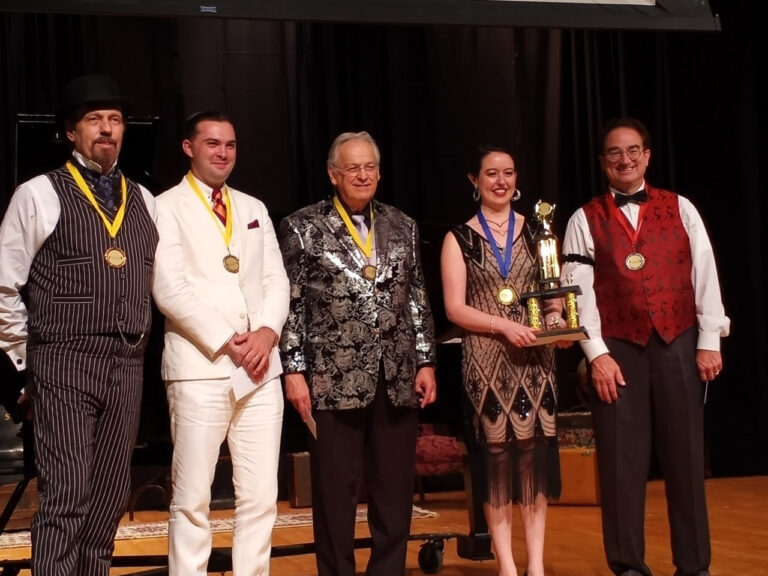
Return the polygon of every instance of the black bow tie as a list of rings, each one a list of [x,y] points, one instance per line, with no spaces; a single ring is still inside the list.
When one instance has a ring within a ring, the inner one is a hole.
[[[630,195],[626,194],[622,194],[616,193],[614,197],[615,202],[618,207],[621,207],[629,203],[642,204],[648,200],[648,195],[646,190],[641,190]]]

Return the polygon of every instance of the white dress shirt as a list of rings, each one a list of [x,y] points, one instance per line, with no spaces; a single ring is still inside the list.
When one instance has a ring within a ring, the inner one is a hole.
[[[691,274],[694,292],[698,331],[697,348],[716,351],[720,350],[720,338],[729,335],[730,320],[724,313],[713,250],[702,220],[697,210],[687,198],[678,195],[680,217],[689,238],[693,264]],[[589,363],[599,355],[609,352],[601,334],[601,326],[594,288],[594,266],[578,262],[564,262],[561,277],[565,281],[570,278],[573,284],[580,286],[582,293],[578,298],[580,323],[587,329],[590,339],[579,342]],[[579,208],[569,220],[562,247],[562,254],[577,254],[594,260],[595,254],[594,243],[583,208]],[[628,203],[619,209],[625,214],[632,226],[636,228],[640,205],[633,203]],[[611,192],[614,196],[618,192],[611,188]]]
[[[47,175],[40,175],[20,185],[13,195],[0,227],[0,313],[0,348],[7,353],[18,371],[26,368],[27,311],[19,291],[26,285],[33,260],[45,241],[52,233],[58,222],[61,208],[58,196]],[[155,220],[154,198],[146,189],[140,186],[150,216]]]

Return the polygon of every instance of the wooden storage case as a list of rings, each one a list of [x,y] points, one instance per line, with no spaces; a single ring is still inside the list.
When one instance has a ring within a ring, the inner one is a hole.
[[[562,489],[560,499],[551,504],[578,505],[599,505],[600,501],[597,462],[597,457],[594,445],[594,437],[590,412],[563,412],[558,415],[558,430],[561,477]]]

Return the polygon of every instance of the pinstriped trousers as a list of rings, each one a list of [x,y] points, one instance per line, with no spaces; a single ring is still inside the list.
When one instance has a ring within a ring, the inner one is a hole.
[[[130,461],[138,430],[143,374],[143,347],[130,349],[121,339],[108,336],[88,336],[81,339],[28,346],[29,391],[34,409],[34,442],[40,506],[32,521],[32,574],[36,576],[108,576],[118,523],[126,508],[130,486]]]

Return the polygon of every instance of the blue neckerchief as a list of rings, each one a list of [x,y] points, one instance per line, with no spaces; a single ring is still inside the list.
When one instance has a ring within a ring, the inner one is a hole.
[[[110,173],[105,175],[95,172],[88,168],[80,167],[79,171],[87,182],[92,186],[98,198],[100,198],[110,212],[113,212],[120,202],[117,197],[117,193],[120,189],[121,183],[121,174],[119,170],[115,169]]]

